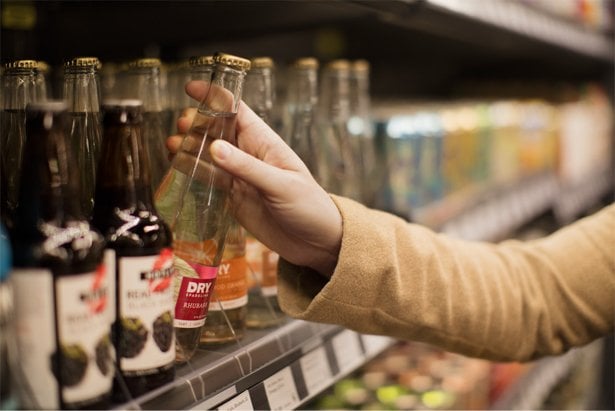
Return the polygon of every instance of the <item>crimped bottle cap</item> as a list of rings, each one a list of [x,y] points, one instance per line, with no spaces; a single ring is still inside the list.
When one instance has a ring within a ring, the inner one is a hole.
[[[330,70],[343,71],[350,70],[351,65],[349,61],[345,59],[336,59],[338,60],[333,60],[328,63],[327,62],[326,68]]]
[[[250,60],[251,66],[251,68],[273,68],[274,64],[273,60],[269,57],[255,57]]]
[[[50,69],[50,67],[48,63],[44,61],[38,61],[38,68],[40,72],[44,74],[49,73]]]
[[[157,58],[142,58],[133,61],[129,63],[129,67],[132,68],[160,68],[161,66],[161,60]]]
[[[352,64],[352,70],[364,72],[365,71],[369,71],[370,67],[370,65],[368,61],[364,59],[358,59],[360,60],[355,60]]]
[[[319,65],[319,63],[317,59],[312,57],[306,57],[302,58],[296,59],[293,65],[295,68],[302,69],[318,69]]]
[[[214,64],[214,56],[212,55],[204,55],[202,56],[193,56],[189,58],[189,65],[192,66],[210,66]]]
[[[231,67],[237,69],[246,71],[250,69],[251,65],[250,60],[240,57],[224,53],[216,53],[214,56],[214,62],[223,64]]]
[[[98,70],[102,65],[97,57],[77,57],[72,59],[65,62],[64,67],[94,67]]]
[[[39,65],[37,61],[35,60],[18,60],[14,61],[5,63],[4,67],[7,69],[23,68],[28,69],[37,69]]]

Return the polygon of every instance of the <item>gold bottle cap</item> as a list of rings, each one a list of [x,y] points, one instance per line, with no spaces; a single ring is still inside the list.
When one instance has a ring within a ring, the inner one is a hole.
[[[345,59],[336,59],[338,60],[333,60],[328,63],[327,62],[326,68],[330,70],[336,70],[343,71],[350,70],[351,65],[349,61]]]
[[[4,67],[7,69],[23,68],[26,69],[37,69],[39,65],[37,61],[35,60],[18,60],[6,63],[5,63]]]
[[[370,67],[370,65],[368,61],[364,59],[358,59],[360,60],[355,60],[352,64],[352,69],[355,71],[360,71],[362,72],[369,71]]]
[[[132,68],[160,68],[162,64],[160,59],[156,58],[140,58],[142,59],[137,59],[133,61],[129,62],[129,67]]]
[[[50,69],[50,67],[48,63],[44,61],[38,61],[38,68],[41,73],[45,74],[49,73]]]
[[[246,71],[250,69],[251,65],[250,60],[240,57],[224,53],[216,53],[214,56],[214,62],[224,64],[236,69],[238,69]]]
[[[193,56],[189,58],[189,65],[192,66],[212,66],[214,63],[214,56],[212,55],[204,55],[202,56]]]
[[[294,64],[293,64],[295,68],[302,69],[318,69],[319,65],[319,63],[317,59],[312,57],[306,57],[304,58],[300,58],[296,60],[295,60]]]
[[[273,68],[274,64],[273,60],[269,57],[255,57],[250,60],[251,64],[251,68]]]
[[[97,57],[77,57],[72,59],[65,62],[64,67],[94,67],[98,70],[102,65]]]

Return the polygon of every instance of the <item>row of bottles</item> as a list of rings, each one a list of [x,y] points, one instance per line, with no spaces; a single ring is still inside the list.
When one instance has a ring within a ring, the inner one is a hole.
[[[200,343],[214,343],[239,338],[246,322],[247,288],[245,231],[230,216],[228,197],[231,178],[212,164],[207,148],[213,139],[223,138],[236,145],[235,120],[249,60],[221,53],[212,58],[212,74],[205,99],[199,103],[195,120],[155,192],[151,183],[152,172],[147,124],[157,111],[146,103],[149,98],[106,100],[100,105],[96,91],[97,81],[93,59],[77,64],[79,81],[71,81],[74,99],[59,100],[31,99],[18,111],[22,121],[23,163],[19,171],[19,195],[11,212],[3,215],[9,223],[14,265],[10,278],[16,316],[8,334],[14,351],[7,357],[18,359],[12,368],[21,407],[30,408],[85,408],[109,406],[109,402],[125,401],[174,380],[175,364],[188,361]],[[97,159],[92,201],[83,202],[83,159],[73,151],[86,149],[73,143],[78,130],[92,130],[94,121],[99,119],[98,152],[88,159]],[[232,280],[236,289],[214,294],[214,289],[233,288]],[[224,300],[223,295],[235,295],[232,301]],[[255,315],[254,325],[263,326]],[[273,317],[284,319],[278,311]],[[231,93],[214,92],[219,88]]]

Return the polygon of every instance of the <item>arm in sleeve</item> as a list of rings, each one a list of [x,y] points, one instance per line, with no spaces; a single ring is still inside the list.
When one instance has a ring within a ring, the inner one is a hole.
[[[613,331],[615,311],[615,203],[594,215],[578,221],[545,238],[528,242],[510,240],[497,244],[457,240],[376,210],[371,210],[351,200],[332,196],[343,217],[343,238],[337,266],[331,278],[327,279],[306,267],[297,267],[281,259],[279,267],[279,295],[281,307],[290,315],[304,320],[337,324],[363,333],[388,335],[395,338],[426,342],[454,352],[485,359],[522,361],[560,353],[574,346],[582,345]]]

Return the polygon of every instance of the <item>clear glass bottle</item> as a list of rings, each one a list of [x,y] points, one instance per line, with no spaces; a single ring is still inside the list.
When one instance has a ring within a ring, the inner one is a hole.
[[[247,267],[247,286],[249,291],[246,324],[249,328],[263,328],[277,325],[284,321],[285,317],[279,306],[277,298],[277,263],[279,256],[259,241],[250,233],[246,231],[244,248]],[[274,61],[269,57],[259,57],[251,59],[251,69],[247,74],[243,93],[246,104],[260,117],[271,126],[271,114],[274,106],[275,94]],[[227,241],[227,248],[231,243],[230,237]]]
[[[100,63],[97,57],[77,57],[65,62],[64,68],[64,82],[63,95],[68,104],[71,121],[69,137],[76,157],[80,180],[80,198],[82,210],[88,217],[91,213],[94,200],[94,192],[99,155],[102,136],[102,129],[100,111],[100,95],[97,71]]]
[[[349,61],[340,59],[329,62],[325,67],[322,73],[322,81],[320,87],[319,113],[317,119],[320,134],[319,163],[322,168],[321,179],[323,187],[331,193],[345,196],[360,201],[361,195],[361,182],[358,177],[357,162],[347,127],[349,118],[349,85],[350,65]]]
[[[189,59],[190,70],[190,74],[191,80],[197,80],[210,82],[214,67],[214,55],[204,55],[202,56],[194,56]],[[198,101],[195,105],[195,99],[191,99],[191,106],[195,107],[198,106]]]
[[[185,108],[198,105],[198,102],[190,97],[185,91],[185,86],[191,79],[189,60],[184,60],[169,66],[168,81],[169,105],[170,105],[171,115],[167,127],[167,135],[173,135],[177,133],[177,120],[182,114]]]
[[[378,190],[382,185],[382,176],[377,175],[382,168],[378,167],[372,122],[370,111],[371,105],[369,87],[370,66],[368,61],[361,59],[352,62],[350,71],[349,104],[349,120],[347,126],[351,141],[351,145],[358,161],[358,176],[361,182],[361,201],[372,208],[376,202]]]
[[[304,57],[296,60],[289,70],[288,83],[288,95],[285,105],[282,135],[290,146],[304,162],[316,180],[321,182],[318,158],[318,138],[316,121],[318,98],[318,74],[319,64],[317,59],[310,57]]]
[[[223,53],[214,55],[214,71],[208,91],[199,105],[195,118],[156,194],[156,205],[163,218],[170,223],[174,238],[175,266],[180,275],[175,276],[176,306],[175,328],[177,339],[176,360],[180,362],[189,360],[196,350],[208,310],[209,300],[223,254],[226,236],[231,222],[228,199],[233,177],[214,165],[209,153],[209,145],[216,139],[224,139],[236,145],[236,116],[246,72],[250,67],[250,60]]]
[[[14,294],[16,327],[20,330],[16,335],[16,353],[18,368],[14,373],[20,404],[24,409],[67,409],[108,408],[114,374],[113,349],[110,339],[110,322],[113,294],[111,277],[103,263],[104,240],[100,233],[92,228],[82,211],[78,195],[78,171],[65,130],[68,123],[67,105],[63,100],[28,104],[26,130],[28,136],[24,149],[19,205],[17,209],[13,242],[14,270],[11,275]]]
[[[144,141],[143,128],[142,103],[138,100],[110,100],[103,104],[103,125],[104,135],[92,217],[93,224],[105,236],[107,249],[111,251],[110,264],[114,266],[116,290],[113,324],[113,342],[117,352],[117,368],[123,381],[121,385],[116,379],[114,386],[114,399],[124,401],[142,394],[173,380],[175,356],[173,320],[174,307],[172,282],[173,270],[172,236],[169,227],[160,217],[155,207],[149,179],[149,160],[147,151],[142,149]]]
[[[143,102],[143,131],[145,138],[145,145],[149,154],[152,191],[156,191],[169,167],[168,152],[165,145],[167,134],[167,123],[162,100],[161,69],[161,61],[156,58],[143,58],[130,62],[127,77],[130,85],[127,98],[138,99]]]
[[[246,245],[246,233],[242,226],[238,224],[236,220],[232,219],[225,242],[223,255],[218,269],[217,276],[207,318],[202,330],[200,341],[203,345],[220,344],[235,341],[242,339],[245,333],[248,297],[247,276]]]
[[[2,179],[2,196],[1,200],[2,219],[8,230],[12,230],[14,212],[18,204],[19,186],[23,147],[25,142],[25,111],[28,103],[37,102],[42,98],[38,95],[40,89],[37,85],[38,79],[38,63],[34,60],[18,60],[5,64],[2,79],[2,106],[0,126],[0,148],[0,171]]]
[[[44,61],[37,61],[38,67],[37,85],[38,89],[37,94],[41,102],[52,98],[52,92],[50,78],[50,67],[48,63]]]

